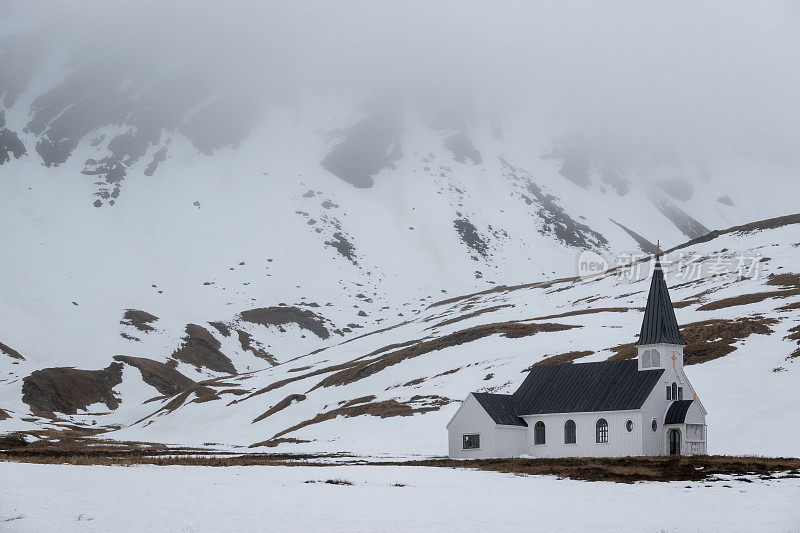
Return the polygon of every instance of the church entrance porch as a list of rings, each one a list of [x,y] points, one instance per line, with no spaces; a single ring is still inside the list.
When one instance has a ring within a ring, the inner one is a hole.
[[[668,434],[669,448],[669,455],[681,455],[681,432],[677,429],[670,429]]]

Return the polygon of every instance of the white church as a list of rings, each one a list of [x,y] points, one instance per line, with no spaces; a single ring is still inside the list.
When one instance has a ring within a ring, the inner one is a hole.
[[[448,424],[449,454],[451,458],[531,457],[607,457],[706,454],[707,450],[706,411],[684,372],[683,349],[686,344],[681,337],[660,263],[657,257],[637,347],[639,356],[633,360],[535,366],[514,394],[470,393]]]

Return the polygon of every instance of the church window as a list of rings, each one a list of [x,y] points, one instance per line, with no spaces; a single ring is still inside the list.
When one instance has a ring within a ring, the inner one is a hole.
[[[677,385],[674,381],[672,384],[672,400],[677,400],[677,396],[678,394],[677,389]]]
[[[678,400],[683,400],[683,387],[678,387]]]
[[[600,418],[596,424],[596,443],[608,443],[608,423],[604,418]]]
[[[655,367],[659,367],[660,365],[660,356],[658,351],[656,350],[652,350],[651,359],[651,366]]]
[[[650,356],[651,350],[645,350],[642,355],[642,368],[646,368],[650,367],[651,355]]]
[[[657,420],[654,418],[651,423],[651,428],[653,432],[656,432],[658,427]]]
[[[671,389],[670,385],[666,385],[666,400],[671,400]]]
[[[576,444],[576,425],[573,420],[569,420],[565,422],[564,431],[564,444]]]
[[[628,432],[632,432],[633,431],[634,425],[633,421],[630,419],[629,418],[626,422],[626,429]]]
[[[545,424],[541,421],[537,421],[534,427],[534,445],[541,445],[545,444]]]
[[[480,449],[480,434],[463,434],[463,444],[462,446],[464,450],[473,449]]]

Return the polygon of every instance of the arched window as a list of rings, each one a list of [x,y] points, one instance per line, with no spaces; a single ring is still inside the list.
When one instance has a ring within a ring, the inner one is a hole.
[[[604,418],[600,418],[596,424],[596,443],[608,443],[608,423]]]
[[[651,365],[654,367],[659,367],[660,365],[660,356],[658,350],[651,350]]]
[[[672,398],[673,400],[677,400],[678,398],[678,390],[676,382],[673,382],[671,386],[672,388]]]
[[[572,420],[567,420],[564,426],[564,444],[576,444],[576,423]]]
[[[545,444],[545,424],[541,421],[537,421],[534,427],[534,445],[540,445]]]
[[[642,368],[649,368],[651,365],[651,350],[645,350],[642,355]]]

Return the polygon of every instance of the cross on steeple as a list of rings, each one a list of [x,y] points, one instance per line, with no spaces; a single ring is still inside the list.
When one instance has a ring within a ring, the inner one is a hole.
[[[673,361],[673,366],[674,370],[676,368],[676,364],[677,356],[675,351],[672,352],[671,358]]]

